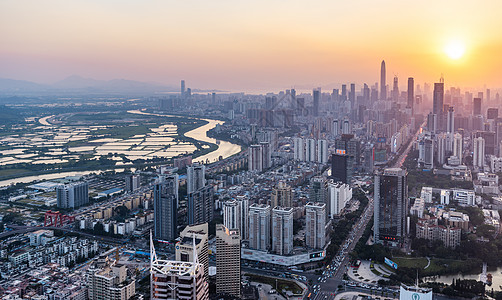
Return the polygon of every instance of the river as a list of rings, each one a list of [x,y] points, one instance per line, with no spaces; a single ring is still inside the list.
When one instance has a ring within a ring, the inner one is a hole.
[[[48,180],[70,176],[83,175],[87,175],[91,173],[99,173],[108,171],[112,171],[112,169],[108,169],[106,170],[80,171],[64,172],[22,177],[1,181],[0,182],[0,187],[8,186],[8,185],[20,183],[28,183],[40,180]],[[220,141],[218,149],[195,159],[196,162],[206,162],[207,160],[211,163],[217,161],[220,156],[226,158],[238,153],[241,151],[241,146],[225,141]],[[215,144],[217,143],[216,139],[211,138],[207,136],[207,132],[213,128],[218,124],[222,124],[225,122],[218,120],[187,117],[189,118],[203,120],[208,122],[207,124],[194,129],[186,133],[185,136],[201,141]],[[143,112],[138,110],[133,110],[128,113],[160,116],[175,117],[180,117],[173,115],[163,115]],[[49,116],[39,120],[42,125],[52,125],[45,120],[53,116]],[[118,172],[122,172],[124,169],[113,169]]]
[[[206,162],[207,159],[210,163],[217,161],[220,156],[226,158],[238,153],[241,151],[241,146],[225,141],[219,141],[218,149],[214,151],[202,156],[195,159],[194,161],[201,162]],[[219,124],[223,124],[225,122],[219,120],[199,118],[192,117],[188,117],[189,118],[207,121],[208,123],[202,126],[185,133],[185,136],[204,142],[216,144],[217,140],[213,138],[207,137],[207,132]],[[132,110],[127,113],[150,115],[156,116],[173,117],[186,117],[186,116],[169,115],[165,115],[150,113],[143,112],[138,110]]]

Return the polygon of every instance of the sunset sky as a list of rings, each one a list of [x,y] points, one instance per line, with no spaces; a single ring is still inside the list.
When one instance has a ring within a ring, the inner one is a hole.
[[[405,86],[407,77],[414,76],[417,83],[437,81],[443,72],[447,85],[499,88],[502,69],[502,2],[493,0],[481,1],[424,1],[356,0],[352,1],[314,0],[255,0],[251,1],[217,0],[1,0],[0,5],[0,77],[52,83],[74,74],[99,79],[121,78],[177,85],[180,79],[185,79],[189,87],[254,91],[286,89],[294,86],[306,88],[337,85],[348,82],[375,84],[379,79],[380,60],[385,59],[387,66],[387,82],[391,82],[393,75],[399,75],[401,86]],[[457,60],[450,58],[443,49],[452,42],[465,46],[465,54]]]

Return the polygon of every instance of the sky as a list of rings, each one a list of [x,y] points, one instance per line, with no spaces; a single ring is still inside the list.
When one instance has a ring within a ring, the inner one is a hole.
[[[255,0],[251,1],[229,0],[1,0],[0,5],[0,78],[22,79],[43,83],[52,83],[72,75],[108,80],[118,78],[178,85],[181,79],[185,79],[189,88],[254,91],[318,87],[337,88],[340,84],[352,82],[374,84],[379,80],[379,70],[382,59],[386,61],[388,84],[396,74],[404,89],[407,77],[414,77],[417,83],[438,81],[442,73],[448,86],[499,88],[502,65],[502,19],[499,15],[502,10],[502,1],[426,0],[419,1],[363,0],[340,1],[326,0]],[[452,42],[461,45],[466,52],[458,59],[451,59],[443,49]]]

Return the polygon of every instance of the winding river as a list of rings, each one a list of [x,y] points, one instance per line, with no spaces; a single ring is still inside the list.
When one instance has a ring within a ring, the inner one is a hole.
[[[20,183],[28,183],[40,180],[49,180],[68,176],[85,175],[92,173],[99,173],[109,171],[112,169],[108,169],[106,170],[80,171],[68,172],[64,172],[22,177],[1,181],[0,182],[0,187],[8,186],[8,185]],[[226,158],[238,153],[241,151],[241,146],[225,141],[219,141],[218,149],[195,159],[196,162],[204,162],[208,161],[212,163],[218,160],[220,156]],[[207,121],[207,124],[194,129],[186,133],[185,136],[204,142],[216,144],[217,140],[207,136],[207,132],[219,124],[223,124],[224,121],[191,117],[186,117],[189,118]],[[147,113],[137,110],[132,110],[127,113],[138,114],[171,117],[181,117],[174,115],[166,115]],[[42,124],[46,123],[50,125],[46,120],[48,117],[44,118]],[[114,169],[117,171],[121,171],[121,169]]]

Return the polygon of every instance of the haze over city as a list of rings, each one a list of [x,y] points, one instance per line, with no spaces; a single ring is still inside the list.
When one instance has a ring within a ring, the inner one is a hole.
[[[1,1],[0,6],[0,37],[2,41],[0,52],[0,77],[32,81],[40,83],[53,83],[72,75],[105,80],[120,78],[176,85],[182,77],[198,88],[237,91],[263,91],[295,87],[300,90],[321,86],[327,88],[339,83],[352,82],[372,84],[377,81],[379,62],[384,58],[388,64],[388,74],[402,77],[413,76],[417,82],[434,82],[444,73],[447,85],[467,87],[498,87],[497,73],[502,67],[502,38],[497,29],[502,27],[502,20],[499,15],[502,5],[499,1],[485,1],[481,4],[471,1],[257,1],[242,2],[228,1],[132,1],[55,1],[23,1]],[[450,57],[444,51],[454,43],[466,53],[455,59]]]
[[[502,299],[502,67],[502,1],[436,1],[356,0],[352,1],[108,0],[0,0],[0,300],[431,300]]]

